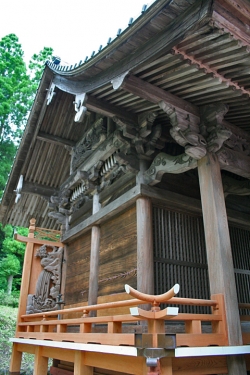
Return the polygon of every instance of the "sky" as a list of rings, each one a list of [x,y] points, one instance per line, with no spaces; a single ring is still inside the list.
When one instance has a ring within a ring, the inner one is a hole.
[[[59,56],[63,62],[73,65],[98,50],[100,45],[106,46],[109,37],[115,38],[118,29],[124,29],[127,25],[130,18],[136,19],[141,13],[143,5],[150,5],[154,2],[151,0],[76,0],[71,1],[59,0],[0,0],[0,39],[8,34],[12,33],[16,34],[23,49],[25,61],[28,62],[33,54],[37,53],[45,47],[52,47],[54,51],[54,55]]]

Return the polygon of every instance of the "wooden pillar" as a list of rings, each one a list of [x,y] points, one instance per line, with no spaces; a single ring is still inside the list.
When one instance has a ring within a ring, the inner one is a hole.
[[[228,335],[229,345],[242,345],[242,337],[235,280],[233,263],[226,210],[224,196],[220,167],[216,154],[209,154],[198,161],[198,168],[200,188],[205,234],[207,256],[210,287],[211,294],[223,293],[225,301],[225,306],[228,328]],[[246,369],[243,357],[240,361],[238,357],[230,357],[228,364],[229,375],[242,375],[246,374]]]
[[[99,265],[99,261],[100,239],[100,227],[98,226],[92,226],[91,241],[90,263],[89,286],[88,305],[92,305],[97,303],[98,291],[98,283]],[[98,194],[93,195],[93,214],[95,214],[100,209],[99,198]],[[91,312],[91,316],[96,316],[95,311]]]
[[[137,289],[141,292],[150,294],[154,294],[154,274],[153,251],[153,235],[152,204],[150,198],[145,197],[141,197],[136,200],[137,223]],[[136,180],[137,184],[144,184],[144,173],[148,168],[148,161],[141,159],[140,162],[140,170],[137,175]],[[149,309],[149,305],[145,305],[144,308]]]
[[[84,359],[85,353],[80,351],[76,351],[75,353],[74,366],[74,375],[93,375],[93,367],[89,366],[86,366],[85,363]]]
[[[39,346],[37,346],[35,350],[35,355],[34,368],[33,375],[47,375],[48,371],[48,358],[43,356],[42,354],[42,350],[43,348]]]
[[[152,216],[152,204],[150,199],[146,197],[141,197],[136,200],[137,220],[137,289],[141,292],[150,294],[154,294],[154,275],[153,252],[153,239]]]
[[[21,320],[21,315],[25,314],[27,305],[27,299],[29,291],[31,271],[32,262],[34,254],[34,243],[27,243],[25,252],[24,259],[22,274],[22,279],[20,292],[19,305],[17,319],[17,330],[18,328],[18,324]],[[19,372],[21,368],[22,353],[17,351],[16,344],[13,344],[9,371],[10,373],[15,372]],[[34,238],[35,224],[36,220],[31,218],[30,223],[28,238]]]
[[[22,359],[22,352],[18,351],[17,349],[18,345],[17,343],[13,343],[12,350],[11,358],[10,362],[9,373],[10,375],[12,374],[16,374],[20,372]]]

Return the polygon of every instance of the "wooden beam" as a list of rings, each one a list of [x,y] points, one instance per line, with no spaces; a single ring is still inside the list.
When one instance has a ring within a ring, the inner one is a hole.
[[[130,75],[124,81],[122,87],[124,90],[130,92],[135,95],[140,97],[153,103],[158,104],[162,101],[175,108],[179,111],[185,114],[191,114],[199,118],[200,116],[200,111],[198,107],[183,99],[160,88],[137,77]],[[222,124],[235,135],[247,140],[250,143],[250,138],[249,133],[230,123],[228,121],[222,120]]]
[[[250,157],[246,155],[241,152],[239,152],[223,147],[222,148],[222,149],[217,152],[218,159],[221,167],[221,169],[226,170],[246,178],[250,179]]]
[[[59,189],[58,189],[44,185],[39,184],[31,182],[25,181],[22,188],[21,193],[25,193],[37,195],[41,196],[48,197],[48,198],[58,193]]]
[[[108,83],[112,80],[128,71],[129,71],[152,58],[156,58],[162,54],[170,51],[172,47],[184,39],[189,32],[194,31],[195,27],[200,27],[203,23],[207,22],[210,16],[211,6],[211,0],[206,0],[201,2],[197,1],[178,16],[167,26],[165,30],[161,31],[145,43],[132,54],[128,54],[125,58],[90,79],[86,79],[83,81],[75,81],[66,79],[62,76],[56,75],[53,82],[58,87],[62,90],[73,94],[86,92],[85,93],[90,92]]]
[[[93,225],[99,225],[101,222],[106,221],[115,215],[123,211],[130,206],[135,203],[136,199],[140,194],[140,187],[136,186],[111,203],[104,207],[99,211],[74,227],[66,232],[65,233],[62,238],[62,243],[67,243],[77,237],[81,234],[86,232],[90,230]]]
[[[165,102],[169,105],[177,109],[181,112],[185,114],[191,114],[199,118],[200,115],[198,107],[175,95],[172,94],[160,88],[137,77],[130,75],[124,79],[122,86],[124,90],[151,102],[157,104],[161,102]]]
[[[15,240],[20,241],[18,242],[26,243],[46,245],[51,245],[52,242],[53,244],[53,246],[62,247],[64,246],[64,244],[60,242],[54,242],[46,240],[39,240],[39,239],[22,236],[18,234],[15,234],[14,236]]]
[[[138,124],[138,120],[137,115],[132,114],[134,113],[129,113],[127,110],[119,108],[120,107],[110,104],[110,103],[103,100],[98,99],[93,96],[88,96],[88,98],[85,104],[87,108],[88,109],[92,111],[96,112],[100,114],[111,118],[116,116],[123,119],[128,121],[137,125]]]
[[[173,209],[179,208],[189,213],[201,214],[201,204],[199,200],[181,195],[173,192],[164,190],[146,185],[137,185],[109,204],[101,209],[99,212],[91,216],[82,222],[78,224],[64,233],[61,240],[64,243],[68,243],[81,234],[90,231],[93,225],[99,225],[126,209],[135,203],[137,198],[141,196],[146,196],[151,198],[154,203],[164,203],[168,208]],[[250,228],[250,215],[229,209],[228,212],[228,220],[232,223],[234,223],[249,230]]]
[[[215,154],[209,154],[198,161],[198,170],[200,186],[203,216],[207,256],[210,287],[211,294],[223,293],[224,297],[228,332],[227,331],[229,345],[242,345],[242,337],[235,280],[234,275],[234,270],[230,240],[221,175],[219,162]],[[243,359],[238,359],[232,356],[228,365],[228,375],[246,375],[246,367]]]
[[[37,136],[37,139],[40,140],[50,143],[52,143],[61,146],[68,146],[72,147],[75,146],[76,142],[69,140],[68,139],[59,137],[55,135],[50,134],[40,131]]]

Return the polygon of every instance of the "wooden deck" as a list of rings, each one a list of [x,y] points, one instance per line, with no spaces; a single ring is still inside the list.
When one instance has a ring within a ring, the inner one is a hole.
[[[34,375],[45,375],[47,371],[48,358],[54,358],[72,363],[74,374],[93,374],[95,368],[103,368],[103,374],[107,370],[131,374],[162,374],[176,375],[187,374],[209,374],[213,373],[222,374],[227,371],[226,355],[243,355],[248,356],[250,352],[250,345],[236,346],[228,346],[227,329],[223,295],[213,295],[210,300],[203,300],[173,297],[175,293],[172,291],[165,302],[163,296],[161,301],[167,304],[166,308],[161,310],[156,295],[151,302],[151,312],[138,307],[149,303],[149,300],[136,298],[113,302],[109,302],[90,306],[81,306],[74,308],[20,316],[20,320],[17,325],[16,337],[12,339],[13,345],[13,350],[10,373],[20,372],[20,363],[22,351],[35,354],[35,364]],[[178,308],[171,306],[182,305],[211,306],[211,314],[192,314],[178,313]],[[111,311],[118,308],[130,309],[130,314],[125,314],[90,317],[89,312],[94,311]],[[181,325],[184,333],[174,333],[174,328]],[[51,369],[53,374],[66,374],[55,367]],[[249,333],[243,335],[244,344],[249,343]],[[249,319],[245,315],[244,322]],[[195,367],[199,368],[199,373]]]

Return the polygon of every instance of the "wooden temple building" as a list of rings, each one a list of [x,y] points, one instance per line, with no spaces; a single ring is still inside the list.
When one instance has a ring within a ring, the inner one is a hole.
[[[23,351],[35,355],[35,375],[47,375],[48,358],[53,358],[52,375],[98,375],[102,374],[185,375],[217,374],[244,375],[250,370],[250,106],[250,4],[248,0],[157,0],[148,8],[144,7],[141,15],[124,30],[84,61],[70,67],[47,63],[13,167],[1,202],[0,221],[15,226],[30,226],[29,237],[15,237],[27,243],[16,335],[11,339],[13,346],[10,373],[19,373]]]

